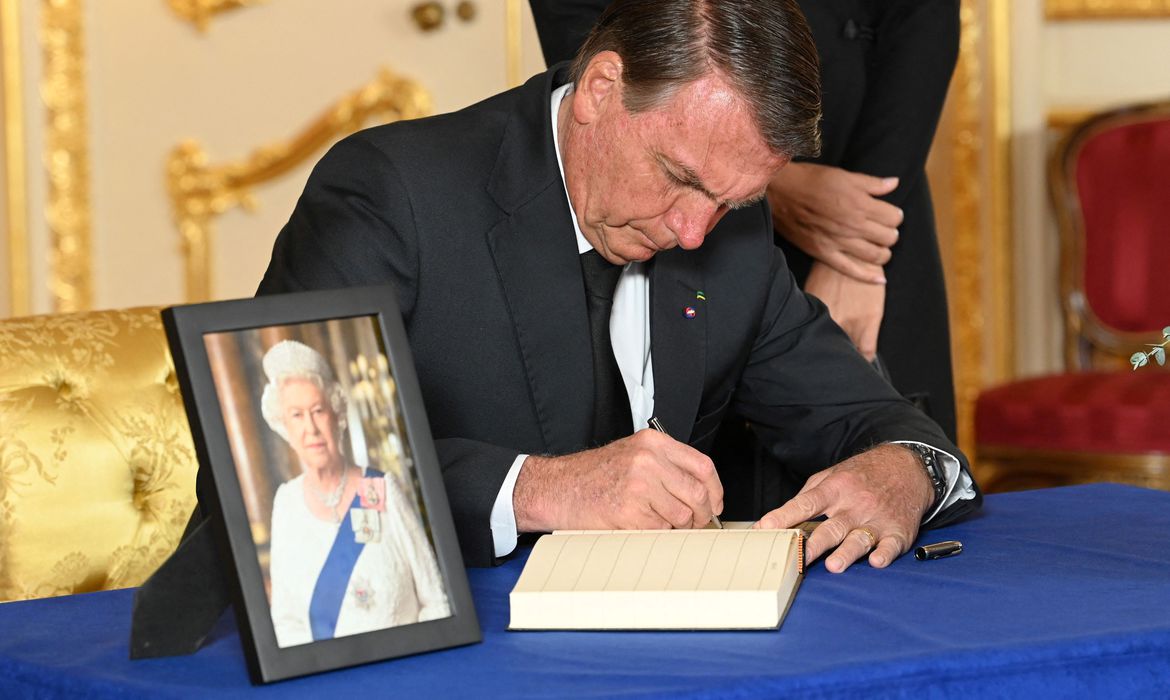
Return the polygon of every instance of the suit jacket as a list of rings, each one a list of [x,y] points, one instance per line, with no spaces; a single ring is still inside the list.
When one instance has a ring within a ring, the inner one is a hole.
[[[340,142],[318,163],[290,219],[279,236],[259,293],[394,283],[466,562],[484,566],[494,560],[489,514],[504,477],[518,453],[563,455],[586,448],[591,433],[593,381],[586,301],[570,214],[554,151],[550,110],[550,91],[566,80],[563,66],[535,77],[520,87],[455,113],[367,129]],[[657,414],[671,436],[707,450],[724,415],[734,409],[760,426],[786,466],[806,476],[885,440],[919,440],[958,453],[932,422],[897,395],[856,352],[819,303],[799,291],[772,239],[768,208],[762,205],[729,213],[697,251],[672,250],[657,255],[651,265],[651,327]]]

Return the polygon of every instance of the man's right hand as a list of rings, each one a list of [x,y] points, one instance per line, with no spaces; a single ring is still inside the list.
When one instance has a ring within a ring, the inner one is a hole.
[[[513,498],[517,527],[519,532],[547,532],[558,529],[658,529],[703,527],[723,509],[723,489],[712,461],[704,454],[657,431],[647,429],[599,448],[559,457],[528,456],[517,478]]]

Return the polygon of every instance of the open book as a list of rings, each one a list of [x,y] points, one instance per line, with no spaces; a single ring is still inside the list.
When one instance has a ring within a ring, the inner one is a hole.
[[[539,538],[510,597],[511,611],[510,629],[759,629],[779,627],[795,594],[803,573],[804,533],[800,530],[749,530],[727,524],[729,529],[626,531],[560,531]]]

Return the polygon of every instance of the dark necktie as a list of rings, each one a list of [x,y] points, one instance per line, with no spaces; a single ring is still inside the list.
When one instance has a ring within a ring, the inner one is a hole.
[[[632,420],[628,396],[613,351],[609,328],[609,323],[614,293],[623,268],[606,261],[595,249],[580,255],[585,288],[592,344],[593,370],[595,383],[592,440],[594,445],[602,445],[632,433]]]

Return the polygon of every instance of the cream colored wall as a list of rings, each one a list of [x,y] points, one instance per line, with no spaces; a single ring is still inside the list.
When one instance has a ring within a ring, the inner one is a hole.
[[[1014,227],[1016,262],[1016,353],[1017,373],[1022,376],[1057,370],[1063,366],[1061,313],[1057,291],[1057,240],[1046,188],[1046,163],[1053,136],[1048,126],[1049,116],[1071,109],[1103,108],[1127,102],[1170,98],[1170,19],[1050,21],[1044,18],[1042,0],[1021,0],[1015,4],[1013,26]]]
[[[411,0],[273,0],[213,17],[203,33],[176,15],[165,0],[87,0],[83,3],[92,227],[92,307],[97,308],[180,303],[184,300],[184,260],[168,194],[165,168],[170,151],[183,140],[196,139],[214,165],[243,159],[259,147],[289,140],[344,95],[373,80],[382,66],[419,82],[431,94],[435,111],[453,110],[507,88],[506,3],[511,0],[477,0],[477,17],[468,23],[454,17],[455,0],[444,0],[448,17],[438,30],[423,33],[410,18]],[[213,298],[251,296],[266,265],[274,237],[288,217],[312,165],[321,154],[317,152],[292,172],[254,189],[255,211],[232,209],[215,219],[211,265]],[[26,88],[26,143],[29,150],[31,312],[54,311],[50,280],[51,236],[45,224],[44,105],[39,96],[40,49],[37,42],[41,0],[13,0],[22,6]],[[525,77],[543,68],[526,2],[518,2],[523,18],[521,75]]]

